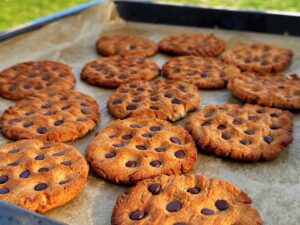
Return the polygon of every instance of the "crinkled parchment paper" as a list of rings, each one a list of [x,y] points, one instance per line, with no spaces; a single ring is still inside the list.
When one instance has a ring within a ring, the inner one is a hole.
[[[129,34],[140,35],[158,41],[162,38],[171,34],[193,32],[214,33],[226,41],[229,47],[235,42],[264,42],[292,49],[295,54],[293,62],[288,72],[300,73],[300,38],[253,33],[195,28],[147,24],[126,22],[119,18],[113,3],[106,3],[87,10],[82,13],[59,21],[46,26],[38,30],[24,34],[0,43],[0,70],[19,62],[46,59],[57,60],[72,66],[77,78],[76,90],[86,93],[96,98],[101,109],[101,123],[92,133],[81,139],[69,144],[73,145],[84,154],[87,145],[97,130],[103,128],[114,120],[107,110],[106,103],[113,90],[95,87],[81,81],[79,77],[81,68],[88,62],[98,57],[94,45],[99,35],[110,34]],[[213,156],[198,154],[198,161],[193,173],[225,179],[235,184],[249,194],[253,200],[253,204],[260,212],[265,224],[293,225],[300,224],[300,116],[298,112],[294,119],[294,142],[276,159],[270,162],[248,163],[241,163],[220,159]],[[125,189],[125,187],[115,185],[103,180],[90,171],[87,185],[83,192],[74,200],[65,206],[52,210],[44,215],[70,224],[87,225],[93,224],[102,225],[110,224],[111,213],[116,199]],[[209,104],[226,103],[240,103],[224,88],[224,90],[200,91],[202,101],[200,108]],[[15,102],[0,98],[0,113]],[[154,58],[161,66],[168,57],[164,55],[158,53]],[[1,136],[0,145],[11,141]],[[184,125],[185,120],[180,120],[179,124]]]

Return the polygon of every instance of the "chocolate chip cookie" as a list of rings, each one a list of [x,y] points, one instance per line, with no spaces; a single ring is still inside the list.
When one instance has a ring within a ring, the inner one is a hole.
[[[152,41],[142,37],[137,36],[123,35],[115,35],[111,36],[104,36],[100,37],[96,43],[96,48],[98,52],[104,56],[114,56],[112,55],[130,56],[128,55],[135,56],[150,57],[154,55],[155,55],[158,50],[158,48],[157,44]]]
[[[167,37],[160,41],[159,46],[159,51],[172,55],[176,55],[180,56],[185,55],[204,56],[213,57],[219,56],[224,50],[226,46],[224,42],[213,34],[206,35],[204,34],[181,34]]]
[[[157,118],[166,120],[175,121],[185,116],[187,112],[197,109],[200,102],[200,98],[196,86],[182,82],[177,81],[155,80],[157,81],[145,82],[134,82],[121,85],[109,99],[108,104],[109,111],[117,118],[121,119],[129,117],[138,117]]]
[[[17,140],[22,139],[27,139],[36,138],[44,140],[63,142],[72,141],[83,136],[93,129],[97,124],[99,120],[99,111],[97,102],[91,97],[82,93],[70,90],[62,90],[58,91],[48,91],[35,94],[31,96],[27,96],[21,100],[17,101],[15,106],[12,106],[5,110],[1,118],[1,126],[3,134],[9,138]]]
[[[237,66],[241,69],[245,71],[268,72],[276,72],[281,71],[287,68],[291,62],[293,54],[291,50],[286,49],[271,45],[262,44],[260,43],[250,45],[242,44],[237,45],[231,49],[227,50],[222,56],[225,62],[230,63]]]
[[[249,103],[272,107],[287,109],[300,109],[300,79],[297,75],[285,76],[281,74],[274,75],[272,74],[266,74],[262,75],[254,72],[246,72],[238,77],[232,78],[228,84],[228,89],[238,98]]]
[[[82,70],[81,75],[81,79],[93,85],[110,88],[115,88],[122,84],[134,81],[142,80],[145,81],[150,80],[158,76],[160,72],[158,65],[154,62],[150,60],[143,57],[131,56],[124,57],[118,56],[111,56],[113,57],[100,58],[87,64]]]
[[[87,180],[88,172],[88,166],[82,155],[74,147],[60,143],[47,143],[37,139],[31,139],[14,142],[0,147],[0,200],[8,202],[38,213],[42,213],[65,204],[80,194]]]
[[[0,73],[0,95],[5,98],[13,100],[17,100],[21,99],[25,96],[31,95],[38,92],[50,89],[53,90],[72,89],[75,84],[75,78],[73,74],[72,69],[68,66],[64,64],[58,62],[52,61],[37,61],[33,62],[27,62],[18,64],[6,69]]]
[[[129,118],[124,120],[117,120],[98,133],[88,146],[86,156],[88,161],[95,172],[103,178],[111,181],[117,183],[127,184],[131,185],[143,179],[156,176],[160,174],[179,174],[184,173],[192,169],[196,162],[197,152],[194,141],[187,131],[180,126],[175,126],[166,121],[157,119],[137,118]]]
[[[232,225],[262,225],[263,223],[258,211],[251,206],[252,201],[248,195],[234,185],[224,180],[214,179],[209,179],[202,176],[192,175],[170,176],[163,175],[151,179],[147,179],[140,182],[134,187],[126,192],[118,198],[114,207],[111,221],[112,225],[131,225],[135,224],[144,225]]]
[[[193,137],[196,142],[203,151],[207,152],[211,152],[218,156],[239,160],[246,161],[271,160],[278,156],[284,149],[288,145],[292,142],[292,113],[274,108],[270,108],[247,104],[243,106],[232,104],[225,105],[216,105],[208,106],[200,111],[193,114],[187,121],[186,127]]]
[[[239,75],[240,71],[237,67],[224,63],[220,60],[216,58],[209,57],[189,56],[179,56],[171,59],[164,64],[163,68],[163,72],[165,76],[169,79],[182,81],[196,85],[200,89],[204,89],[225,88],[227,81],[230,77],[234,77]]]

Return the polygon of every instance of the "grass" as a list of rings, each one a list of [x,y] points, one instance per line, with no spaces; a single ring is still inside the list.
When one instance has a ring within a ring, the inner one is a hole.
[[[86,3],[92,0],[0,0],[0,32],[17,26],[18,25],[26,23],[38,18],[43,17],[68,8],[73,7],[80,4]],[[162,2],[172,2],[194,4],[209,6],[231,7],[232,8],[268,10],[296,11],[300,12],[300,0],[156,0]]]

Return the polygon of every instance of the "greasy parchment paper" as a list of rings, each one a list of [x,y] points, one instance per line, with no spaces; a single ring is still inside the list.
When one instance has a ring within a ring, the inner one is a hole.
[[[270,35],[254,33],[171,26],[125,22],[118,16],[114,3],[106,3],[87,10],[80,14],[56,22],[35,31],[24,34],[4,42],[0,43],[0,70],[19,62],[46,59],[57,60],[70,65],[73,69],[77,79],[76,90],[89,94],[97,100],[101,109],[101,122],[95,130],[85,137],[69,144],[74,145],[83,155],[87,145],[97,130],[105,127],[115,119],[107,112],[106,103],[113,90],[95,87],[81,81],[79,77],[81,68],[88,62],[98,57],[94,45],[99,35],[110,34],[127,34],[140,35],[158,41],[165,36],[178,33],[197,32],[207,33],[212,32],[226,41],[229,47],[235,42],[264,42],[292,49],[295,54],[293,62],[288,72],[300,73],[300,38]],[[239,163],[221,159],[199,153],[196,166],[192,173],[225,179],[235,184],[249,194],[253,200],[253,206],[259,210],[265,224],[293,225],[300,224],[300,114],[296,113],[294,119],[294,130],[293,134],[294,142],[276,159],[270,162],[248,163]],[[77,198],[66,205],[50,211],[44,215],[69,224],[82,225],[103,225],[110,224],[111,213],[116,199],[126,188],[106,182],[90,171],[88,182],[84,190]],[[240,103],[227,90],[200,91],[202,100],[200,108],[209,104]],[[0,113],[15,102],[0,98]],[[161,66],[168,57],[158,53],[153,59]],[[0,145],[11,141],[1,136]],[[178,124],[184,125],[185,120],[180,120]]]

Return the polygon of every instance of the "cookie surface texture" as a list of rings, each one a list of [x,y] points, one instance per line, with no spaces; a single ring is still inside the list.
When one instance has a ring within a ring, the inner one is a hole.
[[[231,225],[263,225],[259,212],[251,206],[251,200],[247,194],[225,180],[211,179],[196,175],[168,176],[163,175],[155,178],[141,181],[133,188],[126,192],[118,198],[113,210],[112,221],[112,225],[127,225],[131,224],[150,225]]]
[[[274,75],[272,74],[268,74],[262,75],[251,72],[244,72],[241,76],[230,79],[228,84],[228,88],[233,95],[242,100],[249,103],[256,104],[264,106],[280,108],[285,109],[300,109],[300,79],[297,75],[285,76],[281,74]]]
[[[129,56],[125,57],[115,56],[111,56],[113,57],[100,58],[95,61],[88,63],[82,70],[81,74],[81,78],[87,82],[93,85],[110,88],[116,88],[122,84],[134,81],[143,80],[145,81],[150,80],[158,76],[160,72],[158,65],[154,62],[150,60],[143,57]]]
[[[4,70],[0,74],[0,95],[5,98],[12,100],[17,100],[21,99],[25,96],[32,95],[32,94],[51,89],[52,90],[72,89],[75,84],[75,78],[73,74],[72,69],[68,66],[64,64],[58,62],[50,61],[37,61],[33,62],[27,62],[18,64]]]
[[[281,71],[287,68],[291,62],[293,54],[291,50],[286,49],[275,46],[263,44],[256,44],[248,45],[244,44],[240,44],[235,46],[231,49],[227,50],[222,56],[225,62],[230,63],[237,66],[241,69],[245,71],[268,72],[276,72]]]
[[[72,141],[85,135],[95,127],[99,120],[99,110],[97,102],[91,97],[82,93],[70,90],[62,90],[58,91],[49,91],[38,93],[32,96],[28,96],[16,102],[16,105],[10,107],[2,113],[1,122],[2,133],[9,138],[17,140],[22,139],[29,139],[36,138],[44,140],[63,142]]]
[[[216,105],[208,106],[200,111],[193,114],[187,121],[186,127],[193,137],[196,143],[204,151],[211,152],[218,156],[244,161],[270,160],[275,158],[284,150],[286,146],[292,142],[292,114],[287,111],[283,111],[279,109],[263,107],[256,105],[252,105],[248,104],[241,106],[234,104],[229,104],[225,105]]]
[[[143,179],[156,176],[160,174],[180,174],[188,171],[192,169],[196,162],[197,152],[194,141],[187,131],[180,126],[175,126],[166,121],[155,119],[133,118],[122,120],[117,120],[102,130],[98,134],[91,142],[88,146],[86,156],[88,161],[95,172],[102,177],[113,182],[131,185]]]
[[[74,147],[60,143],[48,143],[35,139],[24,140],[4,145],[0,147],[0,199],[35,212],[42,213],[65,204],[77,196],[83,188],[87,180],[88,172],[88,166],[82,155]]]
[[[155,80],[157,81],[145,82],[134,82],[122,85],[110,96],[108,103],[108,109],[116,118],[123,119],[129,117],[136,117],[157,118],[166,120],[175,121],[185,116],[187,112],[197,109],[200,102],[200,98],[196,86],[183,82],[167,80]]]
[[[111,56],[116,55],[127,56],[131,55],[132,56],[136,56],[149,57],[154,55],[158,51],[158,47],[156,43],[152,41],[142,37],[137,36],[121,35],[116,35],[112,36],[106,36],[100,37],[96,43],[96,48],[98,52],[104,56]]]
[[[205,89],[224,88],[229,78],[237,76],[240,72],[238,68],[232,65],[226,64],[220,60],[216,58],[192,56],[179,56],[171,59],[164,64],[163,69],[163,74],[169,79],[182,81],[196,85],[200,89]]]
[[[167,37],[160,41],[159,46],[159,50],[165,53],[172,55],[176,55],[180,56],[187,55],[203,56],[208,57],[215,57],[220,55],[224,50],[226,45],[223,41],[212,34],[207,35],[203,34],[182,34],[180,35],[176,35]]]

